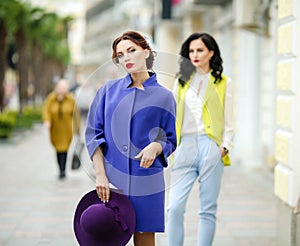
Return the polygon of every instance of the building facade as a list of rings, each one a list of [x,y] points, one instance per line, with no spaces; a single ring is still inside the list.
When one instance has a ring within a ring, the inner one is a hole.
[[[279,209],[279,221],[278,225],[279,239],[279,245],[300,245],[300,165],[297,152],[300,142],[300,129],[299,125],[300,119],[300,110],[298,106],[300,102],[300,86],[299,79],[300,73],[299,69],[300,65],[300,42],[300,26],[299,22],[300,6],[298,1],[288,0],[278,0],[278,17],[277,40],[277,70],[276,83],[276,105],[275,152],[277,164],[275,168],[275,193],[281,201],[278,203]]]

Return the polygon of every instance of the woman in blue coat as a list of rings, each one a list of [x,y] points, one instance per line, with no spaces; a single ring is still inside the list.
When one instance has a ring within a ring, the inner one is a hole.
[[[154,58],[154,53],[145,39],[139,32],[129,31],[115,39],[112,45],[113,52],[112,57],[115,63],[119,64],[128,72],[125,77],[109,81],[98,90],[89,110],[86,132],[86,142],[89,154],[94,164],[96,176],[96,188],[99,198],[104,202],[108,201],[110,197],[109,183],[121,190],[130,200],[134,206],[137,220],[134,241],[134,245],[155,245],[155,232],[164,232],[164,217],[165,189],[163,168],[168,166],[167,158],[176,148],[175,114],[176,106],[172,93],[157,82],[156,74],[152,70]]]

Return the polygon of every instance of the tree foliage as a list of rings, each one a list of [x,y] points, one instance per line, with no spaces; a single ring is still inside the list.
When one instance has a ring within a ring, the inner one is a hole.
[[[34,87],[34,94],[30,95],[32,100],[36,96],[44,97],[51,89],[54,76],[62,76],[66,68],[70,61],[70,54],[67,37],[69,25],[73,19],[71,16],[61,17],[52,12],[46,12],[44,9],[33,7],[29,4],[16,0],[1,0],[0,3],[0,110],[3,110],[4,104],[4,93],[3,86],[5,79],[5,71],[8,67],[7,56],[7,47],[15,47],[14,55],[17,55],[16,72],[19,79],[18,83],[19,93],[19,98],[21,109],[26,105],[29,99],[28,91],[29,85]]]

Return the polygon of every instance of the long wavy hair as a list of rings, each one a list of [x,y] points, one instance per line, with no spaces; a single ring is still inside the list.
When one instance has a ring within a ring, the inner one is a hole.
[[[192,74],[196,69],[190,60],[189,55],[189,50],[190,44],[193,40],[200,39],[210,51],[214,51],[214,55],[211,58],[209,63],[211,71],[211,74],[215,77],[214,83],[220,82],[222,78],[223,66],[222,67],[223,62],[218,45],[214,38],[208,33],[193,33],[185,40],[181,47],[180,53],[181,57],[179,61],[179,70],[178,74],[179,78],[179,83],[183,86],[190,78]]]

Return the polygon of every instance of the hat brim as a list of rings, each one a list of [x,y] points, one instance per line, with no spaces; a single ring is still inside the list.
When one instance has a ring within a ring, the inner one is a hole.
[[[99,235],[97,239],[93,237],[85,231],[82,227],[80,223],[80,219],[82,214],[86,209],[92,205],[97,204],[104,204],[99,198],[97,194],[96,190],[92,190],[83,196],[79,202],[75,211],[73,224],[75,235],[77,240],[81,246],[96,246],[103,245],[108,246],[125,245],[130,239],[135,230],[136,222],[136,218],[135,214],[134,209],[129,199],[124,195],[118,192],[111,190],[110,195],[110,200],[118,205],[120,214],[124,219],[128,229],[124,231],[118,228],[118,236],[112,231],[108,236],[107,232],[104,236]]]

